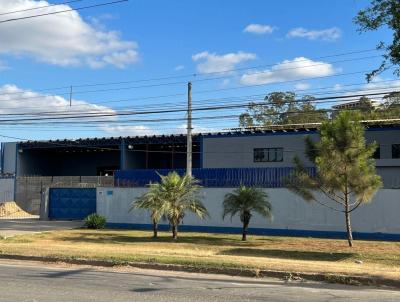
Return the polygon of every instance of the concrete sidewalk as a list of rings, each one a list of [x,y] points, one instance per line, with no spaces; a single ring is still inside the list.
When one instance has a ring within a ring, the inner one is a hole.
[[[0,237],[9,237],[17,235],[35,233],[47,231],[64,230],[78,228],[83,226],[83,221],[41,221],[38,219],[0,219]]]

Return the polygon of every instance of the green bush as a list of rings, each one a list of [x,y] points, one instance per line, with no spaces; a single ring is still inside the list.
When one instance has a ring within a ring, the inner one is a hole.
[[[95,213],[94,213],[87,216],[84,221],[86,223],[83,225],[89,229],[101,229],[105,228],[106,224],[106,219],[105,217]]]

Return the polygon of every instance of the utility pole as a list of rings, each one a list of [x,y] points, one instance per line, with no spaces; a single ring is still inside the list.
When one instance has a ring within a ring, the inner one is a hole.
[[[188,84],[188,99],[187,120],[187,162],[186,173],[188,176],[192,176],[192,84],[190,81]]]

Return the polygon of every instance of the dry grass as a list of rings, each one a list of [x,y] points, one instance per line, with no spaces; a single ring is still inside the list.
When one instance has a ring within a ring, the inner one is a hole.
[[[204,234],[200,233],[180,233],[180,237],[176,243],[170,238],[170,234],[161,232],[158,240],[152,240],[150,232],[142,231],[114,230],[104,230],[98,231],[78,229],[80,230],[62,231],[30,235],[22,235],[11,238],[0,240],[0,253],[9,253],[36,256],[55,256],[67,258],[86,258],[108,260],[117,262],[132,261],[153,262],[173,264],[186,264],[204,267],[227,267],[265,269],[303,272],[336,273],[354,275],[386,277],[400,280],[400,242],[356,241],[354,248],[349,248],[345,240],[281,237],[251,236],[249,242],[241,242],[239,235]],[[362,260],[362,264],[355,263],[356,260]]]

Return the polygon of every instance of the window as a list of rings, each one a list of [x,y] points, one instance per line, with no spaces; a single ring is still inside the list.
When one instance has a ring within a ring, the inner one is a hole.
[[[376,159],[380,159],[380,146],[377,146],[377,147],[373,155],[373,158]]]
[[[282,162],[283,160],[283,148],[255,148],[254,151],[254,162]]]
[[[392,147],[392,158],[396,158],[396,159],[400,158],[400,144],[393,144]]]

